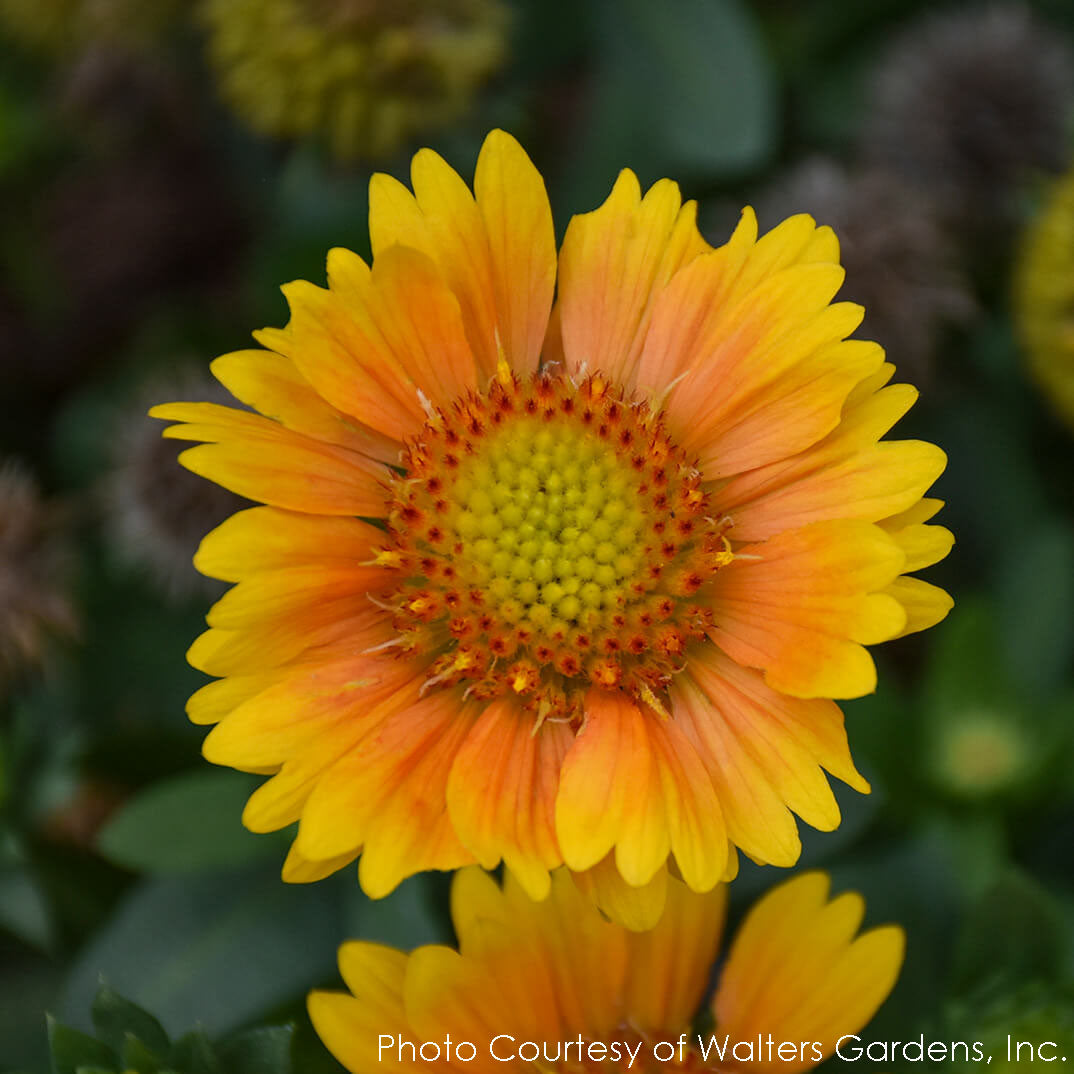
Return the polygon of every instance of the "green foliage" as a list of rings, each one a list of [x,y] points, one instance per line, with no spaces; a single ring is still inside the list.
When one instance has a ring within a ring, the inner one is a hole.
[[[1052,897],[1028,877],[1013,871],[1006,874],[984,893],[967,915],[956,946],[952,985],[957,993],[964,994],[993,982],[1016,983],[1027,980],[1060,981],[1068,961],[1069,939],[1061,911]]]
[[[1003,631],[1004,655],[1013,678],[1032,696],[1043,696],[1059,688],[1067,681],[1074,662],[1074,535],[1067,521],[1053,517],[1024,534],[1018,554],[1001,560],[999,572],[999,620],[1018,627]]]
[[[202,769],[156,783],[128,803],[99,833],[97,847],[108,860],[134,870],[156,873],[181,873],[243,864],[280,855],[282,842],[279,838],[255,836],[243,827],[240,820],[244,803],[259,782],[256,777],[229,771]]]
[[[90,1036],[49,1018],[48,1037],[53,1074],[292,1074],[291,1052],[292,1026],[256,1028],[213,1043],[201,1030],[192,1031],[173,1043],[153,1015],[103,985],[94,999],[92,1013],[96,1036]]]
[[[560,198],[570,212],[591,208],[604,197],[616,172],[628,162],[646,185],[666,175],[684,179],[701,174],[735,178],[758,168],[772,155],[777,128],[777,93],[774,77],[758,28],[747,6],[734,0],[679,0],[673,5],[656,5],[643,0],[599,0],[593,28],[602,46],[596,87],[585,118],[585,151],[573,163]]]
[[[336,947],[344,933],[338,898],[332,884],[308,888],[281,884],[277,868],[256,868],[147,879],[126,898],[117,913],[73,963],[62,1010],[73,1019],[87,1004],[101,976],[154,1011],[170,1031],[197,1022],[213,1033],[228,1032],[333,974]]]

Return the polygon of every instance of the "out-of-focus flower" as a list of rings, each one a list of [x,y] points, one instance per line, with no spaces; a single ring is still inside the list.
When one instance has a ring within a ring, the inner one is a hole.
[[[1014,280],[1014,308],[1017,326],[1031,373],[1059,415],[1074,429],[1074,174],[1074,170],[1054,185],[1046,203],[1023,237]]]
[[[423,946],[409,955],[378,945],[353,941],[340,950],[340,970],[352,995],[315,991],[308,1004],[316,1030],[334,1055],[354,1074],[420,1069],[424,1064],[410,1053],[424,1044],[423,1058],[432,1057],[432,1042],[469,1042],[476,1056],[461,1051],[459,1068],[484,1071],[525,1067],[560,1072],[595,1069],[599,1060],[616,1069],[710,1071],[745,1069],[803,1071],[832,1054],[839,1037],[860,1031],[884,1001],[897,979],[903,956],[903,930],[893,926],[875,928],[855,938],[864,914],[864,900],[852,892],[828,901],[829,879],[822,873],[806,873],[776,888],[754,906],[731,944],[710,1009],[716,1029],[697,1037],[689,1029],[701,1005],[721,946],[725,901],[724,888],[700,896],[673,879],[662,917],[651,933],[637,934],[605,921],[562,873],[554,876],[549,900],[533,904],[510,879],[502,891],[490,877],[476,870],[464,870],[455,878],[451,906],[460,950]]]
[[[866,312],[862,332],[882,344],[890,357],[906,367],[917,380],[930,378],[931,358],[944,325],[966,321],[974,309],[974,303],[934,209],[921,191],[892,173],[874,169],[852,173],[829,159],[816,158],[806,161],[774,184],[762,198],[758,207],[762,220],[779,220],[795,212],[807,212],[824,224],[830,225],[839,237],[841,260],[847,272],[846,298],[864,305]]]
[[[178,0],[11,0],[0,0],[0,33],[5,33],[29,47],[50,52],[76,52],[95,44],[106,43],[129,47],[141,46],[156,39],[183,7]]]
[[[204,481],[176,466],[177,445],[159,436],[159,426],[145,414],[150,404],[164,394],[190,394],[222,403],[232,398],[210,376],[190,371],[155,380],[143,388],[118,415],[113,433],[114,466],[107,482],[105,500],[108,536],[122,560],[144,570],[167,596],[178,600],[196,593],[219,595],[219,584],[208,580],[194,569],[192,559],[203,536],[243,506],[243,500],[221,487]]]
[[[65,584],[69,566],[67,549],[57,528],[56,511],[42,500],[35,482],[26,471],[11,461],[0,463],[0,691],[22,670],[41,664],[49,636],[73,636],[77,629],[77,619],[71,596]]]
[[[992,5],[923,16],[902,34],[876,72],[872,107],[865,126],[864,147],[868,160],[905,177],[934,199],[947,220],[973,232],[990,230],[1011,220],[1020,182],[1037,171],[1061,171],[1069,158],[1069,135],[1074,95],[1074,62],[1061,36],[1042,23],[1023,5]]]
[[[84,777],[71,787],[70,793],[42,816],[40,823],[41,833],[50,840],[89,851],[95,850],[98,833],[106,822],[123,804],[129,795],[125,790],[109,782],[91,777]]]
[[[484,80],[502,64],[506,50],[507,12],[501,0],[205,0],[202,11],[209,30],[209,48],[225,99],[256,130],[275,137],[322,135],[339,158],[388,154],[417,133],[448,123],[463,112]]]
[[[999,710],[973,708],[962,712],[941,714],[931,732],[930,768],[935,781],[941,789],[953,796],[966,799],[982,799],[1002,795],[1018,788],[1038,767],[1039,760],[1032,739],[1012,714]]]
[[[948,530],[926,524],[941,504],[921,497],[946,465],[942,450],[920,441],[879,442],[917,397],[908,385],[885,386],[893,372],[876,343],[845,340],[861,321],[861,307],[830,301],[844,280],[833,232],[797,215],[761,238],[749,209],[725,246],[709,248],[673,182],[660,181],[643,197],[636,176],[625,170],[602,208],[571,220],[557,266],[552,217],[542,179],[514,138],[494,131],[478,158],[475,196],[438,155],[424,150],[413,161],[414,194],[384,174],[371,182],[372,269],[346,249],[328,255],[329,288],[289,284],[290,325],[256,336],[267,347],[218,358],[213,373],[258,415],[200,402],[163,405],[153,415],[180,422],[165,435],[205,442],[180,456],[186,467],[265,505],[236,515],[203,541],[196,562],[205,574],[239,584],[215,606],[188,659],[220,679],[190,700],[191,719],[217,725],[203,747],[210,761],[276,775],[252,796],[243,818],[254,831],[301,823],[284,878],[311,881],[362,855],[358,875],[369,894],[381,896],[414,871],[504,860],[533,898],[548,895],[551,870],[565,862],[608,911],[639,925],[660,912],[670,852],[690,887],[704,892],[737,870],[736,846],[759,861],[791,866],[801,851],[794,813],[825,831],[841,818],[822,768],[862,791],[836,703],[874,690],[877,671],[865,646],[929,627],[947,615],[950,597],[908,574],[944,558],[953,542]]]

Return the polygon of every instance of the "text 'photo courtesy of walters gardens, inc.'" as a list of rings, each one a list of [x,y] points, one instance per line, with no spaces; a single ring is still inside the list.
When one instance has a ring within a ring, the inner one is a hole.
[[[901,1061],[915,1063],[966,1062],[989,1064],[994,1060],[1004,1062],[1067,1062],[1057,1043],[1045,1040],[1021,1040],[1009,1035],[988,1049],[981,1041],[932,1041],[922,1035],[907,1041],[868,1040],[856,1034],[846,1034],[834,1042],[779,1040],[769,1033],[745,1040],[725,1035],[683,1035],[676,1040],[647,1041],[637,1038],[604,1042],[579,1037],[563,1041],[525,1041],[509,1034],[499,1034],[486,1042],[454,1041],[449,1035],[438,1041],[413,1042],[395,1034],[378,1035],[378,1060],[385,1062],[470,1062],[490,1059],[497,1062],[604,1064],[644,1070],[652,1063],[708,1066],[727,1062],[769,1064],[780,1062],[791,1064],[820,1063],[830,1056],[848,1063]]]

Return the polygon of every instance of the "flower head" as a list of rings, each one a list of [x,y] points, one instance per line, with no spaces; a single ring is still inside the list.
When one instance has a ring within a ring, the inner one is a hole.
[[[870,161],[907,178],[937,203],[947,220],[974,233],[1007,223],[1014,214],[1019,183],[1036,171],[1060,171],[1070,157],[1068,133],[1074,89],[1074,61],[1063,39],[1022,4],[994,4],[921,16],[897,39],[877,69],[864,147]]]
[[[671,880],[664,914],[651,932],[637,935],[605,921],[563,874],[555,874],[549,900],[534,904],[509,880],[503,890],[478,870],[464,870],[455,878],[452,902],[459,951],[429,945],[408,955],[372,943],[352,942],[340,949],[340,970],[352,995],[316,991],[308,1004],[316,1030],[334,1055],[354,1074],[417,1069],[422,1063],[409,1060],[415,1044],[431,1059],[433,1042],[470,1042],[477,1055],[459,1052],[468,1070],[510,1069],[535,1058],[537,1069],[566,1072],[596,1069],[596,1061],[632,1057],[634,1070],[682,1069],[688,1071],[747,1069],[800,1071],[812,1068],[833,1052],[839,1037],[857,1032],[868,1022],[893,987],[903,958],[903,933],[890,925],[856,936],[865,910],[862,898],[849,892],[829,902],[826,875],[806,873],[776,888],[752,908],[729,948],[709,1010],[715,1028],[696,1036],[689,1028],[702,1003],[721,944],[726,890],[700,895]]]
[[[339,158],[390,154],[415,133],[446,124],[465,109],[478,87],[502,64],[506,51],[506,10],[500,0],[205,0],[202,11],[209,30],[209,47],[225,98],[256,130],[274,136],[322,135]]]
[[[192,394],[224,404],[230,398],[220,385],[205,373],[188,370],[149,382],[116,417],[114,428],[115,457],[105,491],[106,532],[119,557],[142,570],[169,598],[180,599],[195,593],[219,596],[219,583],[207,580],[192,569],[191,560],[202,537],[247,504],[230,492],[175,467],[176,444],[160,438],[158,427],[145,416],[145,403],[164,394]]]
[[[170,403],[152,413],[181,422],[165,434],[205,442],[181,456],[185,466],[265,505],[236,515],[203,541],[195,562],[205,574],[238,583],[209,613],[210,629],[188,653],[193,665],[221,678],[191,699],[191,719],[217,725],[204,744],[209,760],[275,776],[252,796],[243,820],[257,831],[302,821],[284,877],[313,880],[360,856],[362,886],[377,896],[420,869],[506,862],[532,897],[547,896],[551,870],[565,862],[608,911],[640,925],[660,911],[670,853],[690,888],[704,892],[736,870],[735,846],[761,862],[793,865],[801,848],[792,812],[825,831],[840,822],[822,767],[863,792],[834,699],[873,691],[877,673],[865,646],[935,624],[951,605],[945,593],[906,574],[945,556],[952,536],[927,522],[940,503],[920,498],[944,467],[944,453],[924,442],[878,442],[916,398],[908,385],[885,386],[892,372],[876,343],[843,340],[860,322],[861,307],[829,303],[842,281],[834,234],[799,215],[760,239],[749,210],[726,246],[709,248],[673,182],[660,181],[643,198],[635,176],[624,171],[603,207],[570,222],[557,267],[550,210],[541,178],[513,138],[493,132],[478,159],[474,196],[439,156],[424,150],[413,161],[414,194],[383,174],[371,181],[372,268],[345,249],[330,252],[328,290],[301,281],[284,288],[293,312],[288,328],[257,334],[267,350],[231,353],[213,363],[217,378],[260,415],[207,404]]]
[[[918,379],[929,379],[934,352],[946,324],[965,322],[975,307],[966,281],[955,265],[953,252],[935,211],[920,190],[893,173],[876,169],[848,171],[830,159],[815,157],[801,163],[772,185],[758,209],[761,220],[779,220],[792,212],[806,212],[832,227],[840,239],[841,260],[847,272],[847,297],[860,303],[867,310],[862,330],[882,344],[889,355]]]

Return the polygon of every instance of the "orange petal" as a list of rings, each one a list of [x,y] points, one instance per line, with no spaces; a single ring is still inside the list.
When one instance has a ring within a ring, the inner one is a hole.
[[[518,142],[502,131],[493,131],[486,139],[478,159],[474,184],[476,200],[487,232],[496,302],[499,341],[513,370],[525,374],[536,370],[548,323],[556,275],[556,247],[552,215],[543,180]]]
[[[375,259],[396,243],[421,251],[433,261],[460,303],[465,330],[482,376],[492,377],[502,351],[512,368],[524,373],[534,370],[550,307],[555,268],[555,252],[551,213],[542,179],[517,142],[503,131],[491,132],[480,154],[475,182],[477,201],[460,178],[436,153],[424,148],[413,159],[411,174],[415,195],[389,176],[376,174],[370,182],[370,235]]]
[[[592,868],[571,873],[576,886],[611,920],[632,931],[647,931],[655,926],[664,910],[669,879],[667,868],[660,868],[647,884],[639,887],[628,884],[623,878],[616,865],[614,852],[610,852]]]
[[[262,694],[247,712],[238,709],[218,725],[206,741],[205,752],[208,759],[238,755],[238,759],[223,762],[242,768],[255,766],[257,758],[287,752],[287,757],[279,771],[252,794],[243,812],[243,824],[254,832],[276,831],[300,819],[311,794],[333,768],[359,742],[373,734],[388,714],[398,708],[399,683],[388,680],[350,694],[344,690],[305,700],[286,706],[287,698],[272,694],[272,707]],[[306,861],[322,861],[356,849],[358,842],[337,849],[330,855],[304,855]],[[242,757],[251,757],[249,764],[241,762]]]
[[[183,452],[178,459],[186,468],[248,498],[279,507],[313,514],[377,516],[384,514],[385,490],[381,483],[388,477],[384,467],[366,456],[293,432],[264,417],[207,403],[193,404],[175,403],[152,408],[150,416],[187,423],[166,428],[163,436],[206,442]]]
[[[335,517],[320,517],[286,511],[271,507],[256,507],[236,513],[204,538],[194,558],[194,565],[206,576],[234,582],[257,573],[320,563],[339,565],[338,560],[353,567],[373,559],[376,546],[383,541],[383,532],[355,519]],[[382,569],[381,574],[385,584],[391,584],[392,576]]]
[[[507,1002],[512,990],[505,991],[500,981],[490,980],[495,970],[488,962],[467,960],[450,948],[431,945],[418,948],[409,957],[406,977],[404,999],[408,1020],[419,1040],[444,1041],[449,1034],[453,1041],[471,1041],[482,1057],[488,1057],[493,1039],[505,1032],[523,1040],[521,1029],[529,1019],[526,1008]],[[507,986],[511,983],[510,976],[505,974]],[[500,1046],[511,1042],[500,1040]],[[483,1061],[479,1069],[487,1069]]]
[[[279,679],[279,675],[274,668],[273,671],[231,676],[211,682],[194,693],[187,702],[186,712],[191,722],[201,725],[215,724],[240,704],[266,689]]]
[[[828,880],[824,874],[806,873],[776,888],[752,908],[734,940],[712,1005],[720,1031],[733,1039],[747,1041],[771,1033],[776,1040],[817,1041],[824,1056],[831,1054],[839,1037],[862,1029],[892,989],[902,963],[904,942],[902,930],[891,926],[874,929],[855,939],[865,906],[859,895],[849,894],[827,902]],[[819,1061],[807,1049],[804,1061],[759,1058],[735,1065],[753,1069],[798,1071],[812,1067]]]
[[[813,218],[807,214],[797,214],[788,218],[759,238],[744,260],[740,271],[729,282],[721,297],[725,303],[733,303],[757,287],[766,279],[795,264],[827,263],[836,265],[839,261],[839,245],[831,228],[826,226],[817,227]]]
[[[892,638],[905,627],[905,614],[897,601],[882,592],[901,572],[905,556],[891,537],[875,525],[850,519],[816,523],[737,550],[737,558],[715,575],[711,605],[717,623],[710,636],[734,661],[764,670],[766,683],[777,691],[799,697],[855,697],[875,690],[875,666],[863,646]]]
[[[281,877],[284,882],[296,884],[315,883],[337,872],[351,863],[358,855],[357,849],[346,852],[334,858],[312,861],[304,858],[292,844],[281,871]]]
[[[619,988],[625,963],[625,946],[620,931],[602,921],[593,906],[583,900],[561,871],[554,874],[549,897],[541,902],[532,901],[513,877],[509,875],[494,905],[490,905],[496,885],[467,870],[458,876],[452,888],[453,917],[464,957],[478,961],[490,975],[487,985],[505,999],[519,1036],[526,1039],[562,1039],[564,1033],[590,1032],[593,1025],[612,1025],[619,1012]],[[476,893],[483,909],[477,911],[464,905],[466,896]]]
[[[220,721],[206,739],[202,751],[212,763],[236,766],[279,766],[300,755],[326,736],[337,740],[337,756],[341,756],[367,728],[361,719],[381,702],[401,689],[416,673],[404,663],[375,655],[353,656],[298,669],[241,703]]]
[[[403,993],[407,956],[401,952],[372,943],[350,942],[342,946],[339,953],[340,968],[352,996],[324,991],[313,991],[308,1000],[309,1015],[318,1035],[335,1057],[349,1070],[357,1074],[374,1069],[397,1072],[411,1069],[412,1064],[406,1061],[400,1063],[397,1048],[380,1048],[381,1035],[413,1040],[413,1035],[407,1022],[403,1002]]]
[[[839,426],[826,438],[794,458],[760,467],[731,479],[715,496],[718,509],[734,517],[736,539],[751,541],[763,540],[779,532],[837,516],[875,522],[911,509],[942,472],[947,461],[943,452],[933,445],[919,441],[877,442],[914,402],[917,392],[908,385],[896,385],[874,393],[845,410]]]
[[[586,699],[586,726],[578,735],[563,765],[556,809],[556,829],[564,859],[573,870],[586,870],[597,864],[614,846],[618,869],[628,883],[637,886],[647,885],[672,850],[688,883],[700,889],[712,888],[722,874],[726,863],[726,840],[714,787],[693,749],[672,722],[643,713],[634,702],[617,694],[592,689]]]
[[[622,1020],[623,983],[627,965],[627,941],[622,929],[603,920],[592,903],[578,891],[565,869],[554,872],[549,898],[534,903],[510,876],[499,898],[494,900],[492,886],[469,870],[457,876],[452,893],[453,916],[464,957],[480,964],[489,975],[484,989],[506,999],[511,1013],[510,1021],[531,1039],[561,1040],[581,1033],[598,1038]],[[465,903],[467,895],[476,895],[485,913],[476,912]]]
[[[669,423],[685,447],[697,453],[709,477],[729,475],[790,455],[817,441],[837,424],[841,408],[851,388],[883,360],[876,345],[839,344],[860,322],[861,309],[845,303],[829,305],[843,278],[837,246],[828,228],[815,229],[810,217],[793,218],[755,244],[756,221],[747,211],[728,245],[698,258],[680,272],[657,299],[639,371],[639,386],[666,404]]]
[[[369,288],[364,293],[366,309],[356,308],[364,327],[368,327],[362,314],[367,314],[403,371],[413,390],[422,393],[434,406],[447,408],[458,396],[477,388],[477,373],[472,352],[467,341],[458,302],[429,258],[419,252],[401,247],[395,247],[381,253],[374,264]]]
[[[216,359],[211,366],[214,375],[235,397],[261,414],[296,432],[391,463],[397,460],[400,449],[398,442],[361,423],[325,401],[287,358],[272,351],[251,349],[227,354]]]
[[[848,303],[828,304],[843,278],[840,267],[820,264],[794,267],[769,280],[739,308],[728,311],[715,329],[718,339],[702,361],[673,391],[666,408],[670,427],[678,432],[683,448],[696,451],[709,478],[727,476],[795,454],[825,436],[836,426],[850,389],[882,363],[880,348],[842,342],[859,324],[863,310]]]
[[[449,822],[446,804],[447,777],[456,755],[477,714],[473,707],[460,704],[456,691],[445,691],[423,699],[419,695],[421,680],[417,677],[384,701],[376,712],[361,716],[371,733],[352,737],[317,781],[303,807],[296,847],[304,857],[314,860],[334,857],[365,843],[358,873],[364,890],[373,897],[383,897],[408,876],[423,869],[454,869],[474,859],[460,844]]]
[[[639,361],[637,386],[648,395],[662,398],[676,380],[699,363],[707,347],[711,321],[717,309],[723,306],[725,295],[756,243],[757,221],[752,209],[746,209],[728,242],[715,250],[701,254],[680,270],[655,300],[650,328]]]
[[[453,825],[464,845],[476,856],[482,867],[492,869],[503,860],[532,899],[546,898],[550,888],[549,871],[562,863],[554,828],[554,805],[558,788],[560,767],[574,737],[567,725],[547,723],[534,733],[532,716],[508,701],[497,701],[488,706],[472,728],[455,761],[447,786],[447,801]]]
[[[900,577],[883,591],[899,602],[906,614],[906,623],[898,637],[928,629],[942,621],[953,607],[953,600],[947,592],[936,586],[916,578],[908,577]]]
[[[353,613],[327,618],[317,605],[309,605],[302,616],[289,619],[275,618],[258,622],[242,630],[210,629],[196,639],[187,652],[187,661],[194,667],[212,676],[243,675],[263,672],[267,668],[293,663],[307,653],[317,652],[321,647],[350,642],[352,654],[384,644],[392,635],[391,624],[383,612],[366,601],[357,601]]]
[[[595,865],[624,838],[639,799],[648,804],[650,812],[661,809],[653,782],[653,765],[642,714],[635,703],[616,694],[596,693],[587,698],[585,727],[576,738],[561,771],[560,790],[556,805],[556,830],[565,861],[572,870],[585,870]],[[666,857],[670,847],[662,815],[647,833],[654,845],[646,856],[652,863],[649,876],[636,878],[637,886],[646,882]]]
[[[368,594],[385,584],[385,570],[375,567],[342,566],[330,563],[289,567],[261,572],[236,584],[210,609],[206,619],[211,627],[227,631],[241,630],[272,621],[289,621],[293,630],[301,630],[300,623],[323,622],[356,615],[369,604]]]
[[[591,371],[599,370],[625,387],[633,387],[655,300],[677,271],[709,248],[696,228],[696,203],[683,205],[677,184],[661,179],[642,197],[637,178],[630,170],[623,170],[603,206],[592,212],[574,217],[569,224],[560,254],[559,309],[562,322],[562,336],[568,367],[575,372],[584,365]]]
[[[397,440],[419,433],[427,418],[429,404],[445,408],[461,393],[476,386],[476,372],[457,301],[428,258],[420,252],[399,247],[385,252],[371,270],[352,252],[338,248],[330,252],[328,266],[330,289],[324,290],[302,280],[283,287],[291,309],[291,320],[285,332],[267,332],[257,335],[264,344],[290,357],[318,392],[334,406]]]
[[[706,992],[712,967],[716,961],[726,910],[726,888],[722,885],[705,894],[696,894],[678,880],[670,879],[667,886],[667,903],[660,920],[651,931],[630,935],[625,1004],[628,1024],[655,1039],[674,1037],[688,1028]]]
[[[825,768],[860,791],[868,792],[869,786],[856,771],[850,756],[840,710],[832,701],[790,698],[767,687],[759,673],[740,667],[714,648],[692,658],[688,670],[673,681],[671,692],[674,717],[694,744],[717,788],[731,839],[755,860],[783,866],[793,865],[800,853],[800,843],[790,809],[819,830],[832,831],[840,822],[839,809],[821,769]]]

